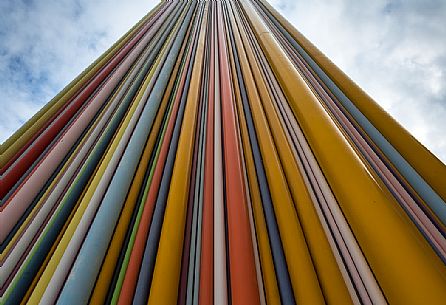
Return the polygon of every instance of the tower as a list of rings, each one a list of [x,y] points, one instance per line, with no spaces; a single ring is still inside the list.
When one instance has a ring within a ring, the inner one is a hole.
[[[163,1],[2,145],[1,231],[2,265],[1,287],[2,303],[83,304],[90,303],[147,304],[268,304],[367,303],[438,304],[446,299],[446,204],[446,167],[412,137],[264,0],[242,1]]]

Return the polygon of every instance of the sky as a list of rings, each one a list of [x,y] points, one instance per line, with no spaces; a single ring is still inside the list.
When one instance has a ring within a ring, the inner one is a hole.
[[[270,0],[271,4],[337,65],[442,161],[446,162],[446,0],[311,0]],[[0,0],[0,143],[6,139],[149,11],[159,1],[149,0]]]

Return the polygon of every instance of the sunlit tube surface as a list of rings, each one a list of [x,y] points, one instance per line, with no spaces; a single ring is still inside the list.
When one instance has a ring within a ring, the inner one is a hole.
[[[446,304],[446,167],[330,61],[265,0],[162,1],[4,143],[1,147],[0,262],[0,304],[179,304],[183,305],[311,304]]]

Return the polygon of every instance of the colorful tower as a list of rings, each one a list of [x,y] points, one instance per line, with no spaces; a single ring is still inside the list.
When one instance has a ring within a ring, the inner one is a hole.
[[[264,0],[213,1],[162,1],[147,15],[2,145],[0,226],[1,251],[0,304],[234,304],[444,304],[446,297],[446,166],[418,142]]]

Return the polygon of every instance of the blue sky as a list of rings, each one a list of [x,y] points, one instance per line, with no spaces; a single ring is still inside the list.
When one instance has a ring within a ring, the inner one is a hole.
[[[419,140],[442,160],[446,161],[446,0],[377,0],[371,1],[337,0],[270,0],[273,5],[308,38]],[[0,5],[0,118],[0,143],[5,140],[28,119],[150,10],[158,1],[139,0],[129,1],[107,0],[39,0],[1,0]]]

